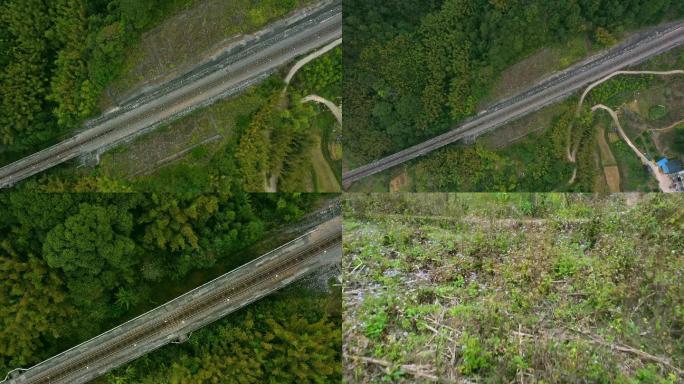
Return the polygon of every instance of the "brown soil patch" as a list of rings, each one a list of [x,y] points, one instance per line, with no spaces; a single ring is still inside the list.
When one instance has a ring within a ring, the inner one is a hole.
[[[602,125],[598,132],[597,136],[598,140],[597,141],[599,148],[601,159],[602,165],[606,167],[616,165],[617,163],[615,158],[606,140],[605,133],[605,129]]]
[[[610,166],[603,166],[604,173],[609,192],[613,193],[616,192],[620,192],[620,174],[619,169],[617,165]]]
[[[409,183],[409,179],[407,174],[405,170],[402,173],[395,177],[390,181],[389,188],[390,192],[397,192],[407,187]]]

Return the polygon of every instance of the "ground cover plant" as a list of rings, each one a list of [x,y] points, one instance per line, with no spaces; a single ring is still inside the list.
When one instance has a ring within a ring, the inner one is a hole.
[[[344,318],[343,323],[345,378],[350,382],[507,382],[546,383],[561,382],[606,383],[677,383],[684,379],[684,310],[684,287],[681,283],[684,270],[684,199],[681,195],[475,194],[399,194],[391,195],[350,195],[345,198]]]
[[[445,131],[467,117],[477,113],[479,103],[492,92],[493,85],[506,69],[544,48],[563,46],[572,41],[587,40],[596,47],[606,47],[614,44],[628,31],[684,15],[683,3],[668,1],[651,2],[598,0],[530,1],[470,1],[448,0],[414,1],[397,0],[387,1],[345,0],[345,48],[344,52],[346,120],[350,139],[345,144],[345,158],[351,168],[397,151]],[[567,60],[560,65],[571,63]]]

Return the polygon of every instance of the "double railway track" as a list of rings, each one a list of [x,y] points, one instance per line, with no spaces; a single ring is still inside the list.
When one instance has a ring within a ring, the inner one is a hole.
[[[193,325],[219,310],[226,310],[250,298],[255,291],[267,289],[270,285],[296,276],[298,270],[307,265],[313,257],[341,247],[341,227],[330,224],[334,219],[293,241],[298,241],[308,237],[307,243],[300,245],[291,253],[281,259],[261,261],[255,260],[257,267],[262,263],[263,267],[250,273],[236,278],[235,282],[210,293],[201,296],[153,321],[147,322],[117,338],[100,343],[93,349],[68,361],[32,374],[30,369],[15,379],[10,379],[9,384],[42,384],[73,383],[81,376],[91,371],[101,373],[102,369],[131,349],[147,343],[154,343],[159,340],[184,335],[192,331]],[[192,293],[194,290],[164,305],[163,307]]]
[[[265,35],[253,45],[218,58],[208,66],[202,66],[190,74],[182,76],[128,103],[118,111],[101,117],[86,126],[86,130],[68,139],[0,168],[0,188],[8,187],[30,176],[82,155],[100,151],[135,136],[152,128],[188,113],[197,108],[208,105],[219,99],[238,92],[268,76],[279,67],[299,55],[326,44],[341,36],[341,6],[338,1],[330,1],[306,17],[270,35]]]

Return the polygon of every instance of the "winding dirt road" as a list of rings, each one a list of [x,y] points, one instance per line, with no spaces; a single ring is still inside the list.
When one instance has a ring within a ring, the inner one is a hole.
[[[592,89],[606,81],[607,81],[616,76],[621,75],[646,75],[644,74],[660,75],[664,76],[667,75],[684,74],[684,70],[657,71],[651,71],[646,70],[642,71],[617,71],[607,76],[600,80],[589,85],[582,94],[579,101],[577,109],[576,114],[579,115],[584,100],[587,95]]]

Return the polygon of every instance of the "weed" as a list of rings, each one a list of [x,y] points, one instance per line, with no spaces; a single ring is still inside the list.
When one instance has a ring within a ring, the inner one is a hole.
[[[483,349],[480,343],[479,338],[470,336],[466,334],[462,338],[462,362],[459,366],[460,372],[466,375],[470,375],[481,371],[488,368],[490,365],[490,354]]]
[[[388,320],[387,315],[383,310],[371,316],[367,321],[366,330],[366,335],[371,338],[379,338],[383,333]]]

